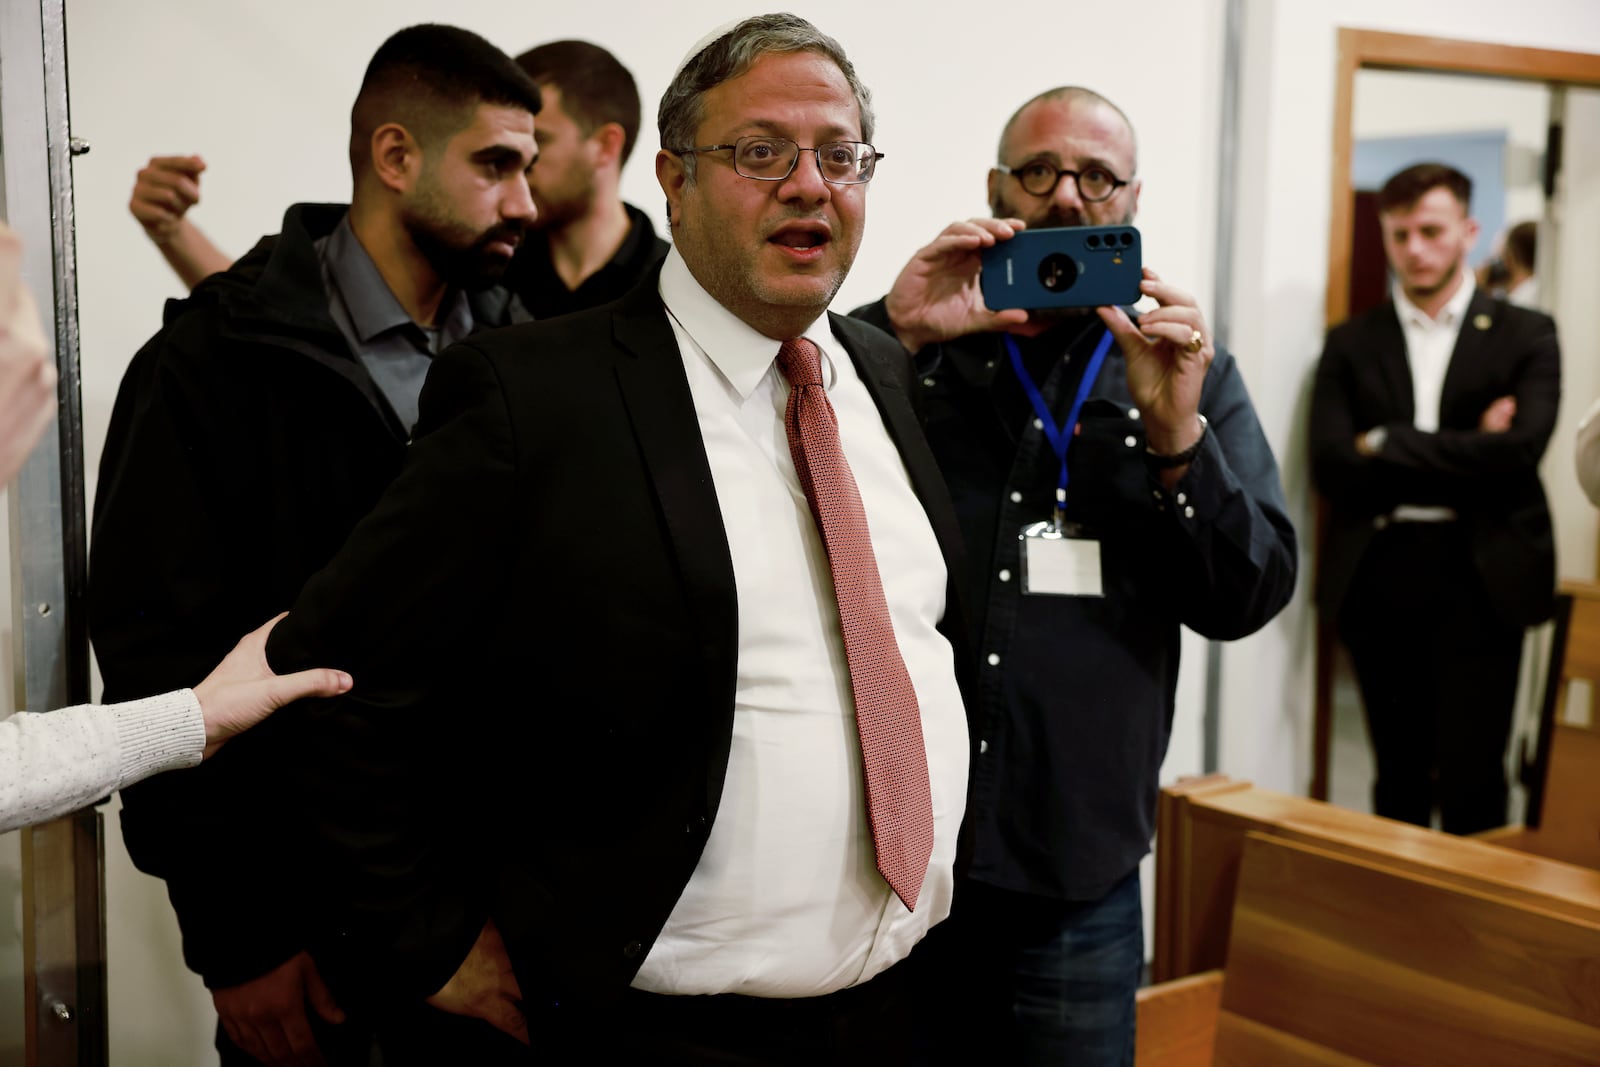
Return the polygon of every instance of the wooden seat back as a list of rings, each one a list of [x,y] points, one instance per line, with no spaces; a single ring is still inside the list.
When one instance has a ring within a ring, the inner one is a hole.
[[[1247,783],[1214,777],[1182,783],[1162,790],[1157,841],[1156,907],[1152,975],[1157,982],[1225,966],[1239,869],[1246,835],[1255,832],[1473,891],[1491,894],[1527,907],[1586,922],[1600,923],[1600,873],[1476,840],[1455,837],[1303,798],[1257,789]]]
[[[1600,1063],[1600,923],[1532,906],[1523,900],[1254,831],[1244,838],[1213,1063],[1246,1067],[1443,1064],[1452,1067],[1575,1067]]]

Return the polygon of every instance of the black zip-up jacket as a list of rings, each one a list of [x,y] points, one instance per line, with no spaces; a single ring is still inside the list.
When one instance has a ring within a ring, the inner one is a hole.
[[[100,467],[91,552],[90,627],[109,702],[197,684],[243,634],[291,605],[305,580],[327,562],[397,474],[406,451],[408,434],[331,318],[314,242],[330,233],[347,211],[345,205],[291,206],[278,236],[265,238],[230,270],[206,280],[186,300],[169,302],[163,328],[132,359],[119,390]],[[122,826],[127,849],[138,868],[165,880],[182,930],[185,961],[214,990],[259,977],[317,942],[318,884],[308,863],[294,780],[304,720],[287,708],[195,769],[164,775],[123,790]],[[499,299],[473,300],[480,327],[504,324],[481,317]]]

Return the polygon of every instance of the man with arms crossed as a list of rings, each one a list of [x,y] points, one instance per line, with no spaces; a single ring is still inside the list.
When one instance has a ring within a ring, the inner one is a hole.
[[[1297,554],[1275,463],[1231,353],[1215,348],[1194,298],[1147,270],[1141,290],[1160,306],[1135,318],[1119,308],[1051,314],[988,310],[979,291],[980,251],[1024,228],[1132,223],[1140,192],[1133,128],[1119,109],[1091,90],[1067,86],[1042,93],[1019,108],[1003,130],[987,190],[994,217],[954,223],[910,261],[885,300],[856,313],[895,332],[917,363],[931,444],[951,488],[973,565],[969,602],[978,616],[979,744],[973,787],[974,859],[960,888],[943,955],[950,1001],[939,1021],[959,1031],[942,1049],[959,1048],[970,1063],[1131,1065],[1135,998],[1144,962],[1138,866],[1153,836],[1159,770],[1171,733],[1182,624],[1212,639],[1236,639],[1265,625],[1293,593]],[[1054,548],[1090,553],[1089,583],[1071,588],[1024,588],[1024,554]],[[1024,528],[1050,519],[1064,481],[1066,541],[1018,538]],[[1045,426],[1066,446],[1064,463]]]
[[[1555,426],[1560,388],[1560,354],[1554,322],[1548,315],[1492,298],[1477,287],[1466,259],[1479,229],[1469,213],[1471,180],[1451,166],[1425,162],[1405,169],[1386,181],[1377,201],[1387,259],[1395,278],[1391,300],[1331,330],[1315,378],[1311,415],[1311,460],[1316,484],[1332,506],[1317,588],[1319,609],[1334,621],[1352,656],[1375,756],[1374,812],[1427,827],[1437,804],[1444,831],[1468,835],[1506,823],[1505,763],[1524,629],[1550,616],[1555,596],[1554,534],[1537,467]]]
[[[401,30],[375,53],[352,111],[350,151],[354,192],[350,206],[297,204],[287,211],[281,233],[168,309],[166,326],[131,362],[115,405],[101,466],[91,557],[91,631],[110,701],[142,696],[194,683],[229,649],[233,636],[292,603],[305,580],[330,558],[401,467],[432,353],[482,327],[505,324],[510,296],[491,284],[504,271],[534,211],[525,176],[533,158],[538,89],[509,58],[473,33],[427,24]],[[291,787],[305,743],[303,719],[291,712],[256,730],[201,767],[125,790],[122,824],[129,853],[140,869],[165,879],[183,934],[185,960],[214,993],[223,1063],[298,1063],[318,1057],[366,1065],[368,1037],[330,1024],[343,1016],[307,952],[319,946],[324,887],[304,872],[306,837]]]
[[[393,998],[478,1018],[532,1043],[545,1062],[904,1064],[912,1030],[902,960],[949,907],[970,750],[957,672],[956,530],[939,476],[914,418],[904,353],[881,332],[825,311],[856,256],[876,155],[869,98],[837,43],[794,15],[749,18],[692,53],[662,98],[657,173],[668,200],[675,248],[659,273],[617,304],[457,345],[435,365],[407,469],[330,567],[311,582],[268,649],[274,665],[326,658],[356,675],[369,699],[332,706],[318,744],[345,791],[317,804],[354,869],[349,939],[362,942]],[[469,1039],[436,1018],[404,1046],[417,1063]],[[484,687],[468,702],[450,685],[461,656]],[[497,739],[468,752],[440,747],[459,734]],[[395,795],[417,781],[438,786],[406,807]]]

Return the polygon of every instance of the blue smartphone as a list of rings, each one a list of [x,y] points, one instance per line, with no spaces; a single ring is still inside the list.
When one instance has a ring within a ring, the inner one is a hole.
[[[1141,299],[1141,245],[1139,231],[1131,225],[1025,230],[982,251],[981,287],[984,302],[990,310],[1094,307],[1106,305],[1131,305]]]

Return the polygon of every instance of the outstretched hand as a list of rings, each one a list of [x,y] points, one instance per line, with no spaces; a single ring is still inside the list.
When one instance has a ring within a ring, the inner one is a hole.
[[[228,739],[258,723],[279,707],[303,698],[336,696],[349,690],[353,684],[350,675],[342,671],[327,669],[312,669],[282,676],[273,673],[266,659],[265,648],[270,630],[288,614],[282,613],[242,638],[236,646],[206,678],[193,688],[205,721],[207,743],[204,754],[209,757]]]
[[[1029,315],[1021,309],[992,312],[983,303],[980,285],[982,251],[999,241],[1008,240],[1027,225],[1020,219],[978,218],[952,223],[912,258],[898,276],[886,300],[886,309],[895,334],[908,351],[915,352],[928,344],[979,332],[1002,330],[1027,323]]]

